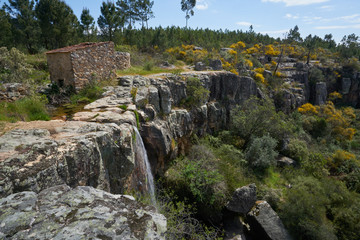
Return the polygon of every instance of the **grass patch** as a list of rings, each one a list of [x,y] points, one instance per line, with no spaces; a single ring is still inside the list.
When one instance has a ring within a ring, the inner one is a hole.
[[[127,110],[128,106],[126,105],[121,105],[117,107],[119,107],[119,108],[125,111]]]
[[[42,96],[33,96],[31,97],[24,98],[11,103],[7,102],[0,102],[0,121],[11,122],[24,121],[47,120],[51,120],[46,108],[47,99]]]
[[[89,103],[101,98],[103,92],[104,92],[102,87],[98,84],[94,83],[95,84],[90,84],[85,87],[79,91],[79,93],[72,95],[70,98],[72,104],[83,103]]]
[[[121,70],[117,71],[117,74],[121,76],[124,75],[148,75],[162,73],[173,73],[174,71],[174,69],[165,69],[158,67],[155,66],[150,69],[143,66],[131,66],[133,67],[123,70]],[[184,70],[180,69],[178,70],[181,72]]]

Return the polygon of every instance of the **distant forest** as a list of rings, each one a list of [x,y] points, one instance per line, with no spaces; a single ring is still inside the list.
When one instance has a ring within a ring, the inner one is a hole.
[[[270,44],[276,42],[295,43],[308,48],[321,47],[340,53],[342,57],[347,58],[353,57],[360,58],[360,46],[359,37],[355,34],[345,35],[339,44],[334,41],[332,34],[327,34],[322,38],[312,34],[302,39],[297,26],[290,30],[283,39],[275,39],[267,35],[254,32],[252,26],[246,32],[239,30],[233,31],[225,30],[195,29],[175,27],[175,26],[163,28],[162,27],[148,28],[148,21],[155,17],[152,11],[153,1],[147,0],[143,1],[135,0],[119,0],[115,3],[110,1],[102,2],[100,8],[101,14],[97,20],[92,17],[89,9],[84,8],[79,19],[65,2],[60,0],[10,0],[0,8],[0,46],[15,47],[25,52],[32,54],[87,41],[114,41],[116,45],[136,45],[141,51],[150,51],[155,48],[162,50],[183,44],[200,46],[207,49],[226,47],[237,41],[242,41],[249,45],[254,45],[255,43]],[[185,12],[185,17],[187,21],[193,13],[194,1],[181,0],[181,10]],[[134,26],[142,26],[138,29]]]

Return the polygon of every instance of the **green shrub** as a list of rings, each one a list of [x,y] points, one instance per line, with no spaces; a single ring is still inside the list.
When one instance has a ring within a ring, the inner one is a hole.
[[[308,150],[307,143],[304,141],[297,139],[292,138],[289,142],[286,153],[287,153],[289,157],[293,158],[295,160],[299,163],[303,161],[307,161],[309,152]]]
[[[321,182],[314,178],[310,177],[299,177],[294,180],[292,188],[287,190],[285,200],[280,207],[281,210],[280,215],[285,225],[293,234],[298,239],[337,239],[333,227],[330,222],[326,217],[326,210],[325,206],[331,203],[330,199],[326,196]]]
[[[208,90],[204,87],[199,79],[194,77],[190,77],[186,79],[186,93],[187,97],[185,100],[185,106],[190,108],[195,107],[201,106],[203,104],[207,101],[209,97],[210,91]]]
[[[177,190],[176,192],[184,196],[188,196],[192,198],[201,205],[210,205],[216,208],[223,206],[227,192],[226,187],[224,184],[224,177],[219,172],[217,168],[217,161],[214,155],[210,149],[203,145],[197,145],[192,147],[190,154],[186,157],[175,160],[174,165],[166,172],[167,179],[173,188]]]
[[[323,82],[325,79],[325,77],[322,71],[319,69],[315,67],[313,68],[311,68],[309,72],[309,82],[313,84],[320,82]]]
[[[14,82],[30,84],[31,82],[30,75],[34,69],[33,69],[31,65],[26,62],[25,54],[24,54],[15,48],[12,48],[9,52],[6,47],[0,47],[0,82]]]
[[[277,143],[277,141],[273,138],[268,135],[265,135],[261,137],[256,137],[251,141],[250,145],[247,149],[245,154],[245,158],[246,158],[250,166],[257,170],[263,171],[270,167],[271,166],[275,166],[276,164],[276,160],[275,158],[278,154],[275,150]]]
[[[87,85],[76,94],[72,95],[70,98],[72,104],[83,103],[89,103],[94,101],[102,97],[103,89],[99,84],[94,81],[94,82],[91,83]]]
[[[234,108],[231,112],[231,130],[234,136],[239,136],[245,140],[245,144],[247,144],[252,136],[256,137],[260,137],[268,133],[273,137],[280,141],[291,133],[292,124],[286,121],[286,117],[282,112],[277,113],[275,109],[274,104],[269,100],[263,100],[253,97],[248,100],[243,104]]]
[[[319,178],[329,175],[329,174],[325,167],[326,163],[326,160],[324,156],[320,153],[309,152],[307,158],[303,158],[301,161],[301,167],[303,171],[304,169],[305,174],[310,175],[314,177]]]
[[[199,220],[194,217],[197,211],[194,205],[188,204],[184,201],[179,201],[174,192],[168,191],[163,191],[158,194],[159,212],[163,214],[166,217],[167,223],[166,239],[172,240],[185,239],[195,239],[199,240],[216,239],[221,236],[221,232],[219,230],[212,227],[208,227],[200,222]]]
[[[47,111],[46,107],[47,101],[46,97],[42,96],[34,96],[30,97],[27,97],[16,101],[12,103],[4,102],[0,102],[0,121],[7,121],[11,122],[22,121],[49,120],[51,119]]]
[[[154,67],[154,62],[150,60],[149,60],[147,61],[146,61],[143,67],[144,70],[147,71],[152,71]]]

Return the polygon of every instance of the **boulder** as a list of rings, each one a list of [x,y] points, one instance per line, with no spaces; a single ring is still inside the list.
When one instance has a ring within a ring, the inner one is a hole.
[[[285,228],[281,220],[277,214],[266,201],[260,201],[262,202],[257,202],[256,206],[246,215],[249,221],[250,227],[250,232],[255,239],[260,239],[283,240],[290,240],[292,239],[288,232]]]
[[[0,237],[7,239],[123,239],[165,239],[164,234],[166,230],[166,218],[162,215],[156,212],[155,208],[143,205],[135,201],[134,197],[123,195],[114,195],[101,190],[86,186],[80,186],[73,189],[65,185],[59,185],[44,190],[39,193],[31,192],[20,192],[9,196],[0,200],[1,211],[0,212]]]
[[[282,156],[277,160],[277,165],[281,167],[294,166],[296,165],[296,161],[288,157]]]
[[[206,65],[202,62],[197,62],[195,65],[195,70],[198,71],[205,71],[206,69]]]
[[[256,201],[256,186],[255,184],[252,184],[236,189],[234,193],[233,194],[232,199],[226,204],[226,208],[231,211],[234,212],[242,214],[247,214],[251,209],[254,205]]]
[[[213,70],[223,70],[223,68],[221,60],[217,59],[213,59],[215,60],[209,60],[209,65],[212,69]]]

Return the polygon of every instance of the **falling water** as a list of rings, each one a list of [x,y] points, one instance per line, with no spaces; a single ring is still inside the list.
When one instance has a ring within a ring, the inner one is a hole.
[[[136,160],[138,161],[138,165],[143,167],[141,168],[146,168],[141,170],[141,172],[145,172],[146,182],[148,192],[151,198],[151,201],[154,206],[156,206],[155,191],[153,176],[151,171],[151,167],[149,162],[146,150],[141,136],[137,128],[135,126],[134,128],[136,135],[136,144],[135,142],[136,150]]]

